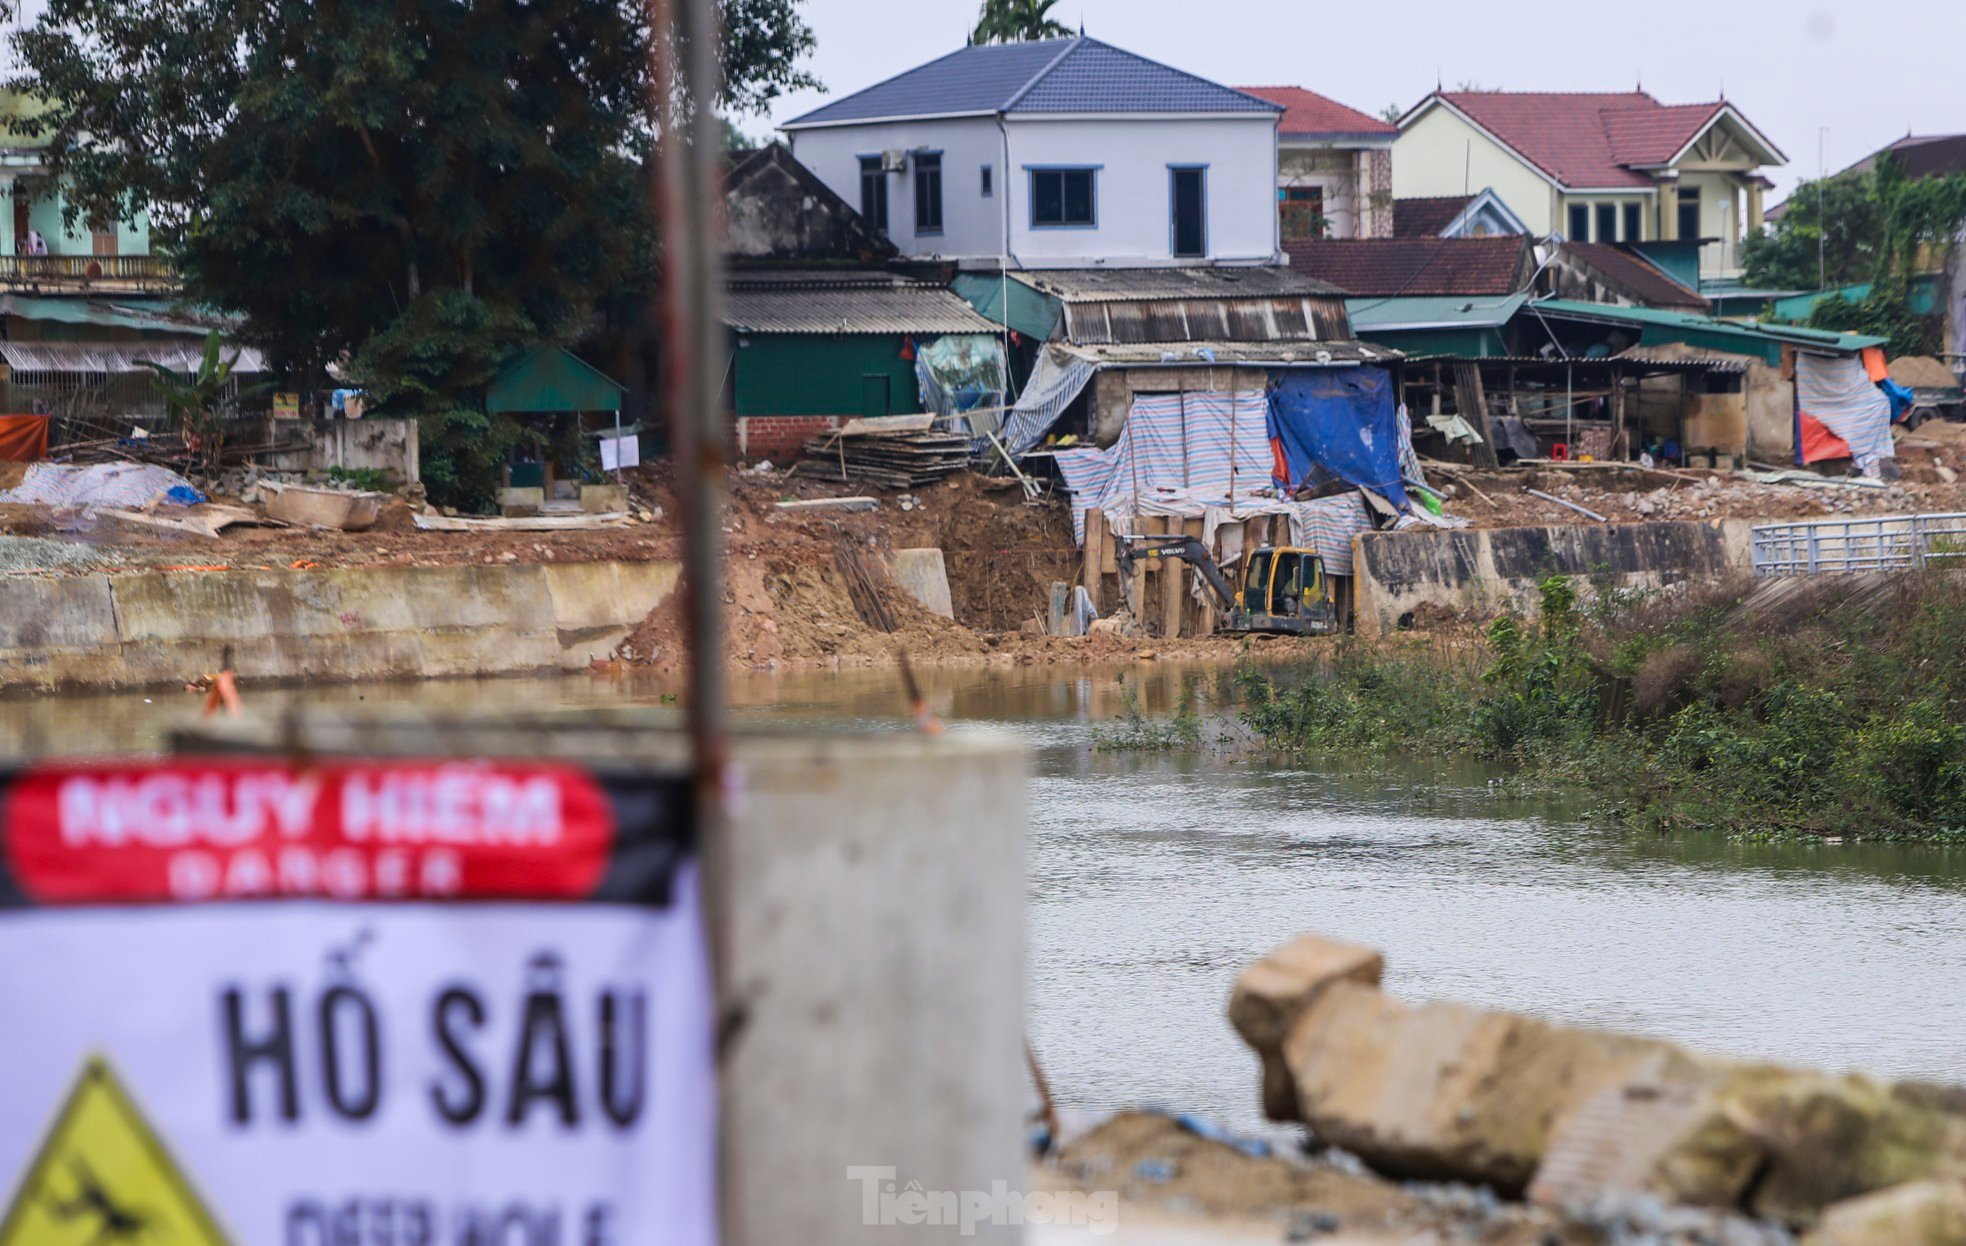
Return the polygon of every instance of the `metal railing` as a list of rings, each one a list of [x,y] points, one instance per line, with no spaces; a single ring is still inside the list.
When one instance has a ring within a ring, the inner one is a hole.
[[[0,280],[53,281],[166,281],[175,276],[166,262],[159,257],[144,255],[99,256],[95,255],[0,255]]]
[[[1751,531],[1752,572],[1758,577],[1921,569],[1934,566],[1966,567],[1966,513],[1942,513],[1755,526]]]

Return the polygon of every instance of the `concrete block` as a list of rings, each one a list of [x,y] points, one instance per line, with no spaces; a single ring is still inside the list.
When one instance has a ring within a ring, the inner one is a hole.
[[[1921,1246],[1966,1246],[1966,1183],[1954,1179],[1911,1182],[1829,1206],[1817,1224],[1801,1238],[1801,1246]]]
[[[627,487],[623,485],[591,485],[583,484],[580,488],[580,509],[586,513],[626,513],[629,508],[629,496]]]
[[[1596,1091],[1628,1075],[1647,1054],[1667,1045],[1651,1040],[1555,1027],[1524,1017],[1438,1002],[1409,1007],[1354,981],[1339,981],[1324,988],[1292,1026],[1282,1051],[1297,1092],[1299,1117],[1322,1139],[1355,1152],[1379,1168],[1402,1175],[1486,1182],[1507,1193],[1524,1190],[1542,1158],[1554,1128]]]
[[[943,551],[938,548],[895,549],[889,559],[892,572],[900,585],[913,599],[930,612],[952,620],[955,616]]]
[[[359,492],[270,483],[261,486],[265,496],[264,506],[269,517],[299,526],[359,531],[372,527],[377,520],[388,495],[374,492]]]
[[[549,564],[544,567],[561,654],[561,664],[568,669],[582,669],[595,659],[605,659],[653,610],[673,593],[680,577],[680,564],[668,560],[643,563],[618,562]]]
[[[1296,1088],[1282,1053],[1283,1042],[1296,1018],[1332,983],[1344,981],[1377,988],[1385,967],[1382,956],[1370,949],[1305,934],[1245,968],[1232,989],[1227,1018],[1261,1058],[1263,1074],[1263,1099],[1266,1116],[1278,1121],[1297,1120]]]
[[[537,487],[500,488],[495,495],[503,517],[532,517],[540,514],[546,502],[545,489]]]

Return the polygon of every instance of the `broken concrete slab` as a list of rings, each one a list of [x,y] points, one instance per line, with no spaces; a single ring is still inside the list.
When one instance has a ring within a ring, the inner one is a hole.
[[[631,526],[634,522],[626,513],[563,515],[528,517],[467,517],[425,513],[413,514],[413,523],[419,530],[451,532],[549,532]]]
[[[955,615],[943,551],[937,548],[894,549],[889,558],[890,568],[897,582],[910,597],[930,612],[953,621]]]
[[[1266,1116],[1281,1121],[1298,1119],[1295,1086],[1281,1051],[1292,1024],[1326,987],[1339,981],[1377,988],[1383,975],[1384,957],[1370,949],[1306,934],[1281,947],[1249,966],[1238,978],[1228,1004],[1228,1020],[1261,1057],[1263,1068],[1263,1099]]]
[[[298,526],[357,531],[362,531],[374,526],[389,495],[377,492],[357,492],[317,488],[266,481],[261,484],[266,513],[272,518]]]
[[[1956,1180],[1928,1180],[1908,1183],[1833,1205],[1825,1210],[1819,1222],[1801,1239],[1802,1246],[1966,1246],[1966,1183]]]
[[[836,511],[849,512],[862,512],[876,510],[879,505],[878,499],[868,496],[848,496],[831,498],[782,500],[774,505],[776,510],[792,512]]]

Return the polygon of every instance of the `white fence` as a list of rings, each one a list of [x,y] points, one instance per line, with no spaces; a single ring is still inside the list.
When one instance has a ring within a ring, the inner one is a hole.
[[[1966,567],[1966,513],[1945,513],[1755,526],[1751,533],[1752,568],[1756,576],[1785,576],[1829,573],[1919,569],[1930,566]]]

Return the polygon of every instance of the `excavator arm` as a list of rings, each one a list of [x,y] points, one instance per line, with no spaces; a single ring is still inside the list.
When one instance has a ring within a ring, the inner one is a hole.
[[[1173,559],[1187,562],[1194,568],[1216,597],[1225,612],[1236,607],[1235,593],[1219,566],[1199,539],[1191,536],[1120,536],[1116,538],[1116,559],[1121,576],[1130,576],[1136,559]]]

